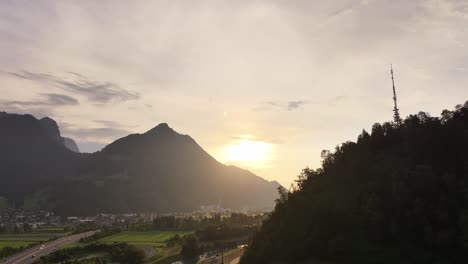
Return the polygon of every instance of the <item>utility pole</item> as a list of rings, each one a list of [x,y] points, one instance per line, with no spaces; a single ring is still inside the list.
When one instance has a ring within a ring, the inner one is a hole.
[[[222,247],[222,251],[221,264],[224,264],[224,244]]]
[[[402,122],[397,104],[397,98],[394,79],[394,74],[392,64],[391,65],[391,72],[390,70],[391,75],[393,90],[394,110],[393,108],[394,116],[394,123],[399,127],[401,126],[401,122]]]

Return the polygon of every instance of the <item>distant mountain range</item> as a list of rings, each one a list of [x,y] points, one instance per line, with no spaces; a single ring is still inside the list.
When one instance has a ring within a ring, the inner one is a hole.
[[[53,210],[64,215],[75,215],[93,214],[99,212],[185,212],[198,209],[203,205],[219,205],[226,208],[239,209],[272,208],[277,194],[278,183],[267,181],[246,170],[237,167],[223,165],[208,154],[189,135],[181,135],[165,124],[161,124],[143,134],[132,134],[117,140],[100,151],[90,154],[80,153],[76,144],[72,139],[62,137],[57,123],[49,117],[37,119],[31,115],[22,115],[0,112],[0,197],[6,198],[11,206]]]

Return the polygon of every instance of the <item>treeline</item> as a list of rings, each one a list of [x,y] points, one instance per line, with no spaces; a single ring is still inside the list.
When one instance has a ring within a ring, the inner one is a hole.
[[[256,231],[256,227],[230,227],[226,225],[222,226],[212,226],[196,231],[195,233],[186,235],[182,237],[177,235],[166,241],[168,247],[181,246],[181,257],[188,258],[194,257],[204,252],[216,251],[219,252],[238,247],[239,245],[246,244]]]
[[[228,216],[223,216],[219,214],[216,214],[211,217],[194,217],[158,216],[150,222],[143,222],[129,223],[128,228],[129,230],[140,231],[163,230],[196,230],[210,226],[226,225],[233,226],[244,225],[257,226],[261,225],[265,215],[249,215],[241,213],[233,213]]]
[[[32,231],[33,229],[31,225],[27,223],[23,223],[22,226],[16,226],[16,225],[12,227],[2,226],[0,226],[0,233],[27,233]]]
[[[96,241],[102,238],[113,235],[122,231],[119,229],[104,227],[102,227],[99,231],[90,236],[81,238],[80,241],[80,243],[87,243],[91,242]]]
[[[251,235],[257,231],[257,227],[251,226],[235,226],[224,224],[222,225],[216,225],[208,226],[202,229],[197,230],[195,234],[196,234],[198,238],[202,241],[212,241],[227,240],[231,240],[237,238],[245,238]]]
[[[407,117],[400,126],[390,122],[373,125],[371,133],[363,131],[356,142],[347,142],[337,146],[334,152],[322,151],[322,167],[316,170],[304,169],[297,180],[297,187],[289,192],[282,192],[273,213],[255,236],[241,263],[296,263],[319,260],[329,263],[468,263],[468,238],[468,102],[463,105],[459,105],[452,111],[444,110],[439,118],[423,112]]]
[[[251,239],[253,235],[259,228],[258,224],[265,216],[251,216],[236,213],[229,216],[222,217],[218,214],[211,218],[204,218],[200,219],[200,225],[194,228],[195,232],[181,237],[182,236],[177,235],[166,241],[167,247],[181,247],[181,257],[188,258],[194,257],[204,252],[216,251],[219,252],[245,244]],[[160,218],[157,222],[158,222],[166,218]]]
[[[37,263],[40,264],[50,264],[54,263],[71,264],[94,263],[98,264],[105,263],[138,264],[144,263],[145,259],[145,254],[143,250],[131,245],[125,243],[109,244],[94,243],[81,247],[65,248],[52,253],[46,256],[41,257]],[[111,258],[99,257],[94,257],[90,259],[80,259],[80,256],[91,254],[95,252],[108,252]]]

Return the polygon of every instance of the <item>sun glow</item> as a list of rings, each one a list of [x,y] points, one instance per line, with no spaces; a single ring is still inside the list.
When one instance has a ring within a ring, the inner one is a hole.
[[[246,136],[241,138],[237,139],[233,142],[225,147],[225,159],[230,163],[236,163],[244,166],[257,168],[266,166],[268,162],[272,160],[273,150],[273,144],[266,142],[252,139]]]

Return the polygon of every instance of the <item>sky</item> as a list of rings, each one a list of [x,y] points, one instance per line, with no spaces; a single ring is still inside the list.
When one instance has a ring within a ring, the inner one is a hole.
[[[308,1],[302,0],[219,0],[89,1],[5,0],[0,2],[0,111],[32,114],[38,117],[49,116],[57,121],[64,136],[72,137],[83,152],[93,152],[129,133],[143,133],[164,121],[180,133],[190,135],[209,153],[223,163],[241,166],[268,180],[275,180],[286,186],[290,185],[304,167],[318,168],[321,163],[320,152],[348,140],[355,141],[362,129],[370,130],[373,123],[391,121],[393,104],[389,67],[393,64],[401,114],[405,116],[423,110],[437,117],[443,109],[450,109],[468,100],[468,2],[461,0],[359,0]]]

